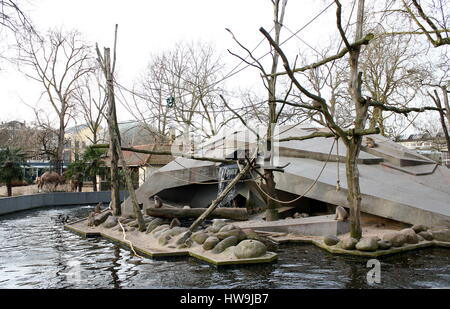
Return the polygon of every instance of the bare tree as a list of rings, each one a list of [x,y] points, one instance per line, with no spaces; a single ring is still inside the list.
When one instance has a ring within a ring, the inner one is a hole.
[[[359,182],[359,174],[357,162],[362,142],[362,137],[367,134],[379,133],[379,129],[365,129],[366,124],[370,107],[377,107],[385,110],[407,115],[409,112],[422,112],[426,110],[439,110],[439,108],[429,106],[418,108],[413,107],[409,108],[400,108],[386,105],[381,102],[376,101],[369,96],[363,98],[362,89],[362,80],[363,72],[359,71],[360,66],[359,64],[362,45],[367,45],[374,37],[373,33],[363,36],[364,6],[364,0],[358,0],[357,17],[355,28],[355,34],[354,43],[350,43],[344,30],[341,23],[342,9],[340,2],[335,0],[337,6],[336,17],[337,23],[337,28],[345,45],[344,55],[348,53],[349,65],[350,70],[349,75],[349,79],[348,92],[351,98],[351,102],[354,107],[353,126],[350,130],[345,130],[337,124],[330,113],[329,105],[326,99],[311,92],[303,86],[293,73],[296,72],[317,67],[334,60],[337,56],[332,56],[315,63],[311,65],[292,69],[286,56],[279,46],[272,38],[268,32],[262,28],[260,29],[270,43],[278,52],[282,58],[285,70],[283,74],[287,74],[291,79],[297,89],[301,91],[304,95],[313,101],[312,105],[302,104],[297,104],[297,106],[302,108],[319,111],[323,114],[331,133],[320,134],[314,133],[309,136],[285,138],[278,141],[299,140],[303,140],[320,136],[334,136],[342,140],[347,149],[345,162],[346,166],[347,190],[347,198],[350,209],[350,236],[359,239],[362,235],[360,216],[361,201],[362,197]]]
[[[87,74],[78,80],[74,93],[74,99],[78,103],[77,109],[80,111],[84,121],[92,134],[92,138],[88,137],[88,138],[92,144],[96,144],[100,142],[101,138],[101,125],[105,117],[105,111],[107,106],[106,93],[103,85],[101,76],[102,72],[98,69],[93,69],[92,74]]]
[[[403,11],[412,20],[414,25],[422,32],[415,32],[425,35],[428,41],[435,47],[437,47],[450,44],[450,31],[449,27],[450,17],[450,9],[448,1],[444,0],[431,0],[427,1],[413,0],[402,0],[403,7]]]
[[[90,53],[90,47],[81,41],[80,34],[75,31],[67,32],[52,30],[42,37],[39,37],[29,34],[18,39],[18,47],[19,53],[18,62],[24,70],[26,76],[40,83],[44,89],[43,93],[46,97],[51,107],[56,114],[59,122],[58,143],[58,148],[55,165],[56,169],[61,173],[62,169],[65,130],[71,116],[76,102],[74,93],[78,86],[77,82],[85,75],[93,70],[89,65]]]
[[[417,81],[422,75],[418,62],[420,54],[425,50],[419,46],[415,48],[411,48],[413,40],[411,35],[405,35],[401,36],[378,36],[368,44],[368,46],[361,58],[361,67],[363,74],[363,91],[368,92],[374,100],[388,106],[407,107],[416,97],[418,86]],[[395,115],[392,112],[387,115],[383,115],[383,110],[379,107],[375,107],[371,113],[369,124],[370,128],[378,127],[382,135],[389,134],[389,127],[386,133],[386,119]],[[375,33],[380,33],[382,29],[374,29]]]
[[[20,29],[24,29],[28,31],[33,31],[33,27],[30,20],[23,11],[19,5],[19,1],[7,0],[0,0],[0,24],[1,28],[6,28],[14,32],[18,31]]]
[[[218,83],[223,66],[211,45],[200,43],[196,44],[178,43],[173,49],[153,56],[146,70],[142,76],[136,83],[134,91],[134,101],[135,117],[149,125],[154,132],[155,130],[160,138],[167,138],[171,128],[183,126],[186,131],[200,133],[204,139],[215,135],[234,118],[224,107],[218,94],[223,92]]]

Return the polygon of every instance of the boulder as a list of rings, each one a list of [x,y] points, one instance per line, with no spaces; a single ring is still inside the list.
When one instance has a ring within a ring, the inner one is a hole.
[[[241,230],[245,233],[246,237],[246,238],[251,239],[256,239],[258,238],[258,234],[252,229],[243,229]]]
[[[406,243],[409,244],[416,244],[418,243],[418,239],[417,235],[413,229],[411,228],[407,228],[402,230],[401,229],[400,233],[405,235],[406,237]]]
[[[203,246],[202,246],[204,250],[210,250],[216,246],[220,241],[217,237],[213,236],[211,236],[207,238],[203,244]]]
[[[162,228],[158,230],[157,230],[158,228],[153,231],[152,233],[155,238],[159,238],[162,234],[169,230],[168,224],[167,226]],[[164,226],[165,225],[161,225],[160,227]]]
[[[234,246],[239,242],[237,237],[235,236],[230,236],[217,243],[217,244],[212,251],[212,253],[217,254],[222,253],[223,251],[229,247]]]
[[[220,219],[215,219],[217,220],[214,220],[212,225],[206,229],[209,231],[213,233],[215,233],[219,232],[220,229],[226,225],[228,224],[224,222],[224,221]]]
[[[420,242],[425,240],[421,235],[417,234],[418,241]]]
[[[325,244],[329,246],[333,246],[337,244],[340,240],[337,236],[333,235],[329,235],[325,236],[323,240]]]
[[[223,228],[222,226],[218,232],[225,232],[237,229],[237,227],[231,224],[227,224],[223,226]]]
[[[145,215],[144,217],[144,221],[147,225],[149,223],[155,219],[156,218],[151,216]]]
[[[207,234],[203,231],[199,231],[193,234],[192,234],[191,238],[195,243],[200,244],[202,245],[206,240],[208,238],[208,234]]]
[[[336,246],[339,248],[347,250],[354,250],[356,245],[358,242],[358,240],[350,237],[351,238],[346,238],[340,241],[339,242]]]
[[[170,229],[172,229],[172,228],[181,226],[181,225],[180,221],[176,218],[174,218],[171,222],[169,226]]]
[[[369,237],[365,238],[362,238],[355,246],[356,249],[362,251],[376,251],[378,248],[378,242],[377,238],[373,237]]]
[[[109,216],[103,224],[103,227],[107,228],[111,228],[117,225],[118,223],[118,218],[115,216]]]
[[[389,241],[383,240],[378,240],[378,249],[383,250],[387,250],[391,248],[392,246],[392,245]]]
[[[125,217],[120,217],[119,222],[122,224],[127,224],[133,221],[134,221],[134,219]]]
[[[168,229],[169,227],[169,225],[167,224],[164,224],[160,225],[153,229],[151,233],[154,234],[163,229]]]
[[[94,219],[94,225],[97,226],[105,222],[110,215],[111,217],[112,213],[108,211],[103,213],[102,213],[95,216]]]
[[[434,239],[434,240],[446,242],[450,242],[450,229],[441,229],[443,230],[439,230],[431,231],[432,236]]]
[[[171,237],[176,236],[187,231],[188,229],[189,228],[181,227],[173,227],[175,228],[170,228],[160,235],[167,235]]]
[[[158,242],[159,244],[163,246],[167,244],[171,238],[169,235],[163,234],[159,237]]]
[[[222,233],[222,230],[217,233],[216,236],[217,237],[221,240],[222,240],[231,236],[235,236],[240,241],[246,239],[246,234],[240,228],[236,228],[232,230],[223,231]]]
[[[267,250],[267,248],[262,242],[255,240],[250,240],[252,239],[248,240],[244,240],[240,242],[237,246],[235,246],[233,251],[235,256],[240,259],[249,258],[254,258],[259,257],[265,254]]]
[[[425,231],[429,230],[428,229],[428,227],[424,225],[420,224],[416,224],[411,227],[415,232],[415,233],[419,233]]]
[[[146,233],[150,233],[151,232],[163,223],[163,219],[159,218],[154,218],[147,226]]]
[[[400,247],[404,245],[406,243],[407,237],[406,235],[398,232],[390,232],[392,233],[387,233],[383,235],[382,239],[391,243],[393,247]]]
[[[177,249],[184,249],[189,248],[191,247],[193,243],[191,239],[187,239],[184,243],[178,244]]]
[[[134,220],[128,223],[127,224],[128,226],[133,227],[138,227],[138,220]]]
[[[433,240],[433,236],[431,232],[429,231],[421,231],[423,232],[419,232],[418,235],[420,235],[424,240],[431,241]]]

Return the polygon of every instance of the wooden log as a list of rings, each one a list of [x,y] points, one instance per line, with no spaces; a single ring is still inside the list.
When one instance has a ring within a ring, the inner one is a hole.
[[[173,207],[163,207],[161,208],[147,208],[146,211],[147,214],[153,217],[159,217],[172,219],[173,218],[197,218],[201,216],[208,208],[195,208],[185,209]],[[207,218],[216,218],[237,220],[241,221],[248,220],[248,214],[246,208],[218,208],[213,211]]]

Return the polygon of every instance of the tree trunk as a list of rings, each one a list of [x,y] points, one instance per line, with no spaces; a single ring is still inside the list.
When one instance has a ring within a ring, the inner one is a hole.
[[[346,160],[346,174],[348,190],[347,197],[350,210],[350,233],[352,238],[360,239],[362,235],[360,219],[361,195],[359,181],[359,173],[357,163],[361,145],[362,137],[358,135],[353,135],[346,144],[347,149]],[[349,63],[350,67],[350,78],[349,91],[356,109],[355,126],[355,130],[360,130],[364,129],[368,113],[368,104],[364,104],[361,92],[361,75],[358,70],[360,50],[360,46],[350,51]],[[364,0],[359,0],[358,4],[357,19],[355,35],[355,42],[362,38],[362,31],[364,15]]]
[[[439,113],[440,117],[440,120],[443,131],[446,141],[447,146],[447,150],[450,151],[450,138],[447,126],[445,122],[445,117],[444,112],[442,109],[442,105],[438,94],[436,90],[434,90],[435,98],[430,92],[429,94],[433,100],[436,106],[436,107],[440,109]],[[441,87],[444,93],[443,92],[444,97],[443,97],[446,110],[447,112],[448,104],[448,98],[445,89],[445,87]],[[447,117],[450,117],[448,114],[447,113]]]
[[[7,192],[7,196],[10,197],[12,196],[12,185],[9,181],[7,184],[6,182]]]
[[[94,175],[92,182],[93,184],[93,192],[97,192],[97,175]]]
[[[357,160],[358,158],[360,141],[352,139],[347,149],[346,160],[346,174],[348,191],[347,198],[349,204],[350,214],[350,236],[356,239],[360,239],[362,235],[362,232],[360,220],[361,196],[359,181],[359,172],[357,164]],[[355,137],[360,140],[361,140],[361,137]]]
[[[119,158],[123,169],[125,173],[125,178],[128,191],[131,199],[134,212],[138,222],[138,231],[144,231],[146,227],[144,222],[143,215],[138,204],[137,199],[132,180],[131,169],[127,167],[127,165],[122,152],[120,142],[120,134],[117,125],[117,119],[115,109],[115,103],[113,79],[111,68],[110,49],[106,48],[105,49],[104,57],[105,61],[104,66],[106,70],[106,76],[108,91],[108,96],[110,107],[111,112],[109,116],[110,140],[114,143],[110,143],[115,145],[115,151]],[[120,208],[120,204],[119,199],[117,199],[116,210]],[[118,189],[115,193],[117,198],[119,193]]]
[[[164,207],[160,208],[155,208],[151,207],[146,209],[147,215],[155,217],[172,218],[197,218],[201,216],[208,208],[192,208],[188,209],[176,208],[168,208]],[[248,220],[248,214],[246,208],[217,208],[210,214],[208,218],[217,218],[237,220],[241,221]]]
[[[113,216],[121,216],[120,194],[119,173],[118,163],[119,157],[117,151],[116,143],[117,143],[115,126],[116,122],[115,112],[114,95],[113,83],[108,81],[108,77],[111,79],[111,77],[106,76],[107,82],[107,96],[109,104],[108,109],[108,116],[107,120],[108,124],[109,140],[110,140],[109,147],[109,152],[111,160],[110,172],[111,194],[111,207],[113,211]],[[105,62],[106,74],[111,74],[110,69],[110,64],[106,66]],[[105,50],[105,59],[106,57],[106,48]],[[108,58],[109,56],[109,48],[108,50]]]
[[[57,156],[55,159],[55,171],[61,175],[62,175],[63,170],[64,152],[64,147],[65,127],[64,114],[62,111],[59,116],[59,122],[60,122],[59,126],[58,137]]]
[[[278,210],[277,212],[278,203],[271,198],[277,199],[278,196],[277,196],[275,188],[276,186],[274,179],[273,171],[271,170],[266,170],[265,173],[265,179],[266,185],[265,187],[267,195],[268,195],[272,198],[266,197],[267,208],[266,213],[266,221],[275,221],[279,219]]]

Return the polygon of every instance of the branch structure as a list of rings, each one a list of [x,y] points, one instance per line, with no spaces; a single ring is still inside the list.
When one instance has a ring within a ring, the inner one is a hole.
[[[275,141],[275,142],[279,142],[294,141],[292,140],[299,141],[306,140],[315,138],[320,137],[330,138],[331,137],[338,137],[335,133],[331,132],[315,132],[313,133],[305,136],[289,137],[276,140]],[[343,132],[348,136],[350,137],[353,136],[361,136],[366,135],[377,134],[381,133],[379,128],[374,128],[372,129],[366,129],[362,130],[358,129],[351,129]]]
[[[138,153],[157,155],[165,155],[180,156],[186,158],[195,160],[208,161],[220,163],[224,163],[233,164],[236,162],[232,160],[228,160],[206,157],[199,157],[182,153],[174,153],[167,151],[155,151],[138,149],[131,147],[121,147],[122,152],[123,151],[128,151]],[[97,144],[95,145],[91,145],[90,147],[95,149],[96,148],[109,148],[109,144]]]

